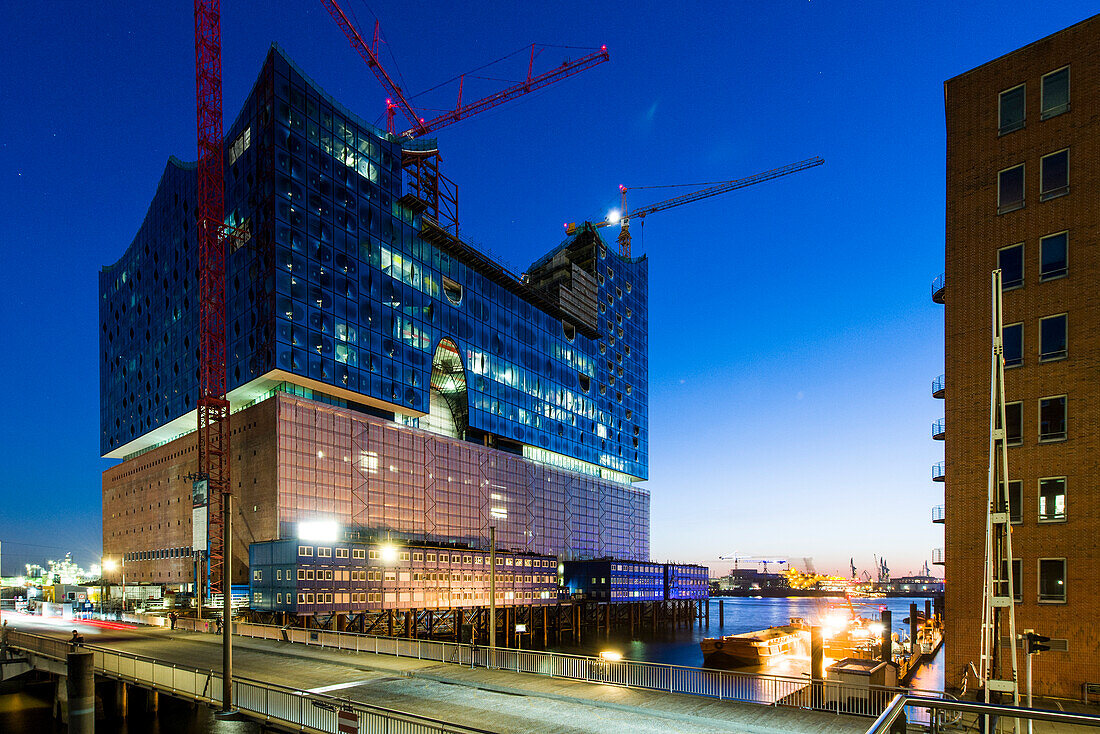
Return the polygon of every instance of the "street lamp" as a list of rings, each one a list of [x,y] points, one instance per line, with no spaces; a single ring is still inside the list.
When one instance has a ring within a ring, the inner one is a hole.
[[[100,612],[105,615],[107,610],[106,602],[107,600],[107,592],[109,585],[105,577],[107,572],[114,572],[119,566],[118,562],[110,558],[104,558],[101,562],[101,582],[100,605]]]

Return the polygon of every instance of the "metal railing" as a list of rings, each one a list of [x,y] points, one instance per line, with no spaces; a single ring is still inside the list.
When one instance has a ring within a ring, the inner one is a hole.
[[[946,423],[944,417],[932,422],[931,427],[931,435],[933,439],[941,439],[944,437],[946,430]]]
[[[1100,729],[1100,717],[1085,714],[1018,707],[1002,705],[900,694],[893,699],[868,730],[866,734],[887,734],[893,730],[904,711],[908,717],[915,709],[925,711],[926,730],[934,732],[942,730],[959,731],[982,730],[979,720],[988,717],[989,731],[1013,731],[1013,722],[1046,722],[1059,725],[1051,731],[1073,731],[1065,728],[1079,726]]]
[[[236,676],[233,681],[234,706],[242,713],[257,720],[295,727],[300,730],[337,734],[340,715],[357,720],[358,731],[383,732],[390,734],[489,734],[486,730],[468,727],[324,694],[312,693],[276,684]],[[154,659],[93,645],[81,645],[80,649],[92,652],[94,668],[99,675],[156,689],[174,696],[188,698],[211,705],[221,705],[221,675],[214,671],[161,662]],[[13,630],[9,632],[8,646],[64,662],[73,647],[67,641]]]
[[[931,472],[932,481],[939,481],[941,482],[945,480],[945,462],[940,461],[932,465]]]
[[[942,273],[934,279],[932,285],[932,300],[938,303],[942,303],[944,296],[943,292],[945,287],[945,274]]]
[[[932,506],[932,523],[945,522],[945,505],[941,505]]]
[[[241,622],[234,624],[234,633],[240,636],[310,645],[324,648],[404,657],[595,683],[768,705],[824,709],[864,716],[876,716],[898,692],[911,692],[902,688],[854,685],[831,681],[810,682],[807,677],[788,677],[627,660],[609,661],[599,657],[497,647],[494,653],[488,647],[434,640],[376,636],[358,633],[293,628]],[[944,695],[937,691],[923,691],[932,695]],[[180,623],[196,621],[180,619]]]
[[[945,553],[943,547],[940,547],[932,549],[932,563],[935,565],[944,565],[945,561]]]
[[[940,374],[932,381],[931,392],[933,397],[940,397],[941,393],[945,392],[946,383],[945,378],[945,374]]]

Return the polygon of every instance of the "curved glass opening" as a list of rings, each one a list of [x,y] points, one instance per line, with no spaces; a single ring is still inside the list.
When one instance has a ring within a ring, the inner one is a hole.
[[[462,285],[446,277],[442,277],[442,290],[448,301],[452,304],[456,306],[460,305],[463,297],[463,290]]]
[[[420,419],[419,424],[421,428],[446,436],[463,439],[468,426],[468,411],[467,386],[465,372],[457,345],[449,339],[442,339],[438,345],[433,359],[429,395],[429,414]]]

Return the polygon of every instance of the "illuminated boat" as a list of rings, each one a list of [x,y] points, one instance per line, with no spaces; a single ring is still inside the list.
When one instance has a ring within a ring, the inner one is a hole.
[[[703,667],[726,669],[732,668],[765,665],[779,658],[791,655],[808,655],[810,637],[808,628],[801,619],[795,618],[790,625],[776,626],[762,630],[717,638],[706,638],[700,643],[704,659]]]

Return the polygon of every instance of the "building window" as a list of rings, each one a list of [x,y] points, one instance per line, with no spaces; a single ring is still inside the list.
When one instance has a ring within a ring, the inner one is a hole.
[[[1068,237],[1067,231],[1043,237],[1040,241],[1041,256],[1040,273],[1040,281],[1057,278],[1063,276],[1067,273],[1068,265],[1067,253]]]
[[[276,603],[278,604],[282,604],[282,595],[281,593],[277,593],[276,598]]]
[[[1066,599],[1065,579],[1066,573],[1066,562],[1064,558],[1053,559],[1039,559],[1038,579],[1039,583],[1039,602],[1047,602],[1064,603]]]
[[[277,569],[276,572],[276,580],[282,580],[282,569]]]
[[[365,559],[365,549],[352,549],[352,557],[355,559]]]
[[[305,580],[306,576],[306,573],[304,569],[298,569],[297,572],[297,579],[300,580]]]
[[[298,556],[313,556],[313,547],[309,546],[299,546],[298,551]]]
[[[1023,563],[1021,559],[1012,559],[1012,575],[1013,597],[1014,602],[1023,602],[1024,598],[1023,589]]]
[[[1069,190],[1068,173],[1068,148],[1060,151],[1041,157],[1041,173],[1040,200],[1046,200],[1066,194]]]
[[[1069,110],[1069,68],[1068,66],[1042,76],[1042,82],[1041,119],[1044,120]]]
[[[306,603],[305,602],[305,594],[303,593],[298,593],[297,598],[297,603],[302,604]]]
[[[999,94],[999,134],[1005,134],[1023,128],[1025,123],[1025,104],[1026,86],[1022,84]]]
[[[317,557],[332,557],[332,548],[326,547],[317,547]]]
[[[1065,489],[1066,477],[1039,479],[1039,489],[1038,518],[1039,522],[1061,522],[1066,520],[1065,502],[1066,498]]]
[[[314,594],[312,593],[307,593],[306,596],[306,602],[310,604],[314,604]]]
[[[1006,213],[1024,207],[1024,173],[1025,169],[1024,163],[1001,171],[998,175],[998,214]]]
[[[1008,486],[1008,496],[1003,499],[1008,501],[1008,508],[1010,516],[1010,522],[1014,524],[1022,523],[1023,519],[1022,505],[1023,495],[1023,484],[1022,480],[1010,480]],[[998,485],[1003,489],[1003,482]],[[1000,511],[1004,511],[1003,505]]]
[[[1005,437],[1007,445],[1020,445],[1023,441],[1022,420],[1023,410],[1023,406],[1022,402],[1013,402],[1005,404],[1005,414],[1006,426]]]
[[[1065,439],[1067,434],[1066,427],[1066,396],[1056,396],[1039,399],[1039,441],[1052,441]]]
[[[1067,314],[1061,314],[1040,319],[1040,350],[1039,361],[1047,361],[1064,358],[1067,353]]]
[[[1014,367],[1023,364],[1023,322],[1020,323],[1010,324],[1003,327],[1003,355],[1005,367]]]
[[[336,557],[341,558],[349,558],[349,549],[345,548],[336,548]]]
[[[253,572],[253,581],[262,581],[262,570],[258,569]]]
[[[998,249],[998,267],[1002,272],[1002,290],[1008,290],[1020,287],[1024,284],[1024,246],[1023,243]]]

